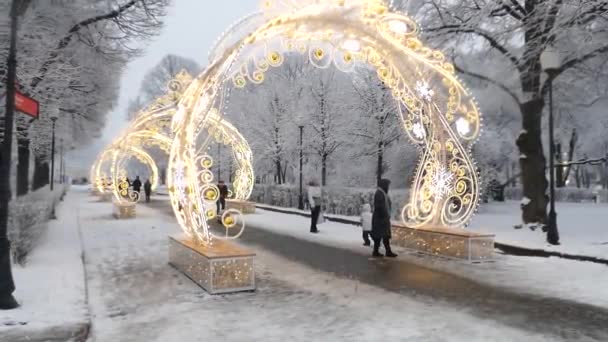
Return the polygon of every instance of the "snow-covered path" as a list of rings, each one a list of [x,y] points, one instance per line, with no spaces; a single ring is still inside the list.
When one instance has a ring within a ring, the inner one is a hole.
[[[157,210],[142,205],[138,207],[139,218],[132,220],[118,221],[111,218],[111,205],[107,203],[89,203],[84,197],[81,203],[81,224],[84,240],[93,328],[91,339],[95,341],[189,341],[217,339],[224,341],[347,341],[375,341],[386,338],[402,341],[509,341],[521,339],[528,341],[556,341],[555,337],[542,336],[539,332],[524,331],[470,314],[465,310],[453,308],[440,301],[405,296],[317,270],[257,247],[256,273],[258,285],[257,292],[211,297],[167,264],[167,234],[177,231],[177,226],[170,217]]]

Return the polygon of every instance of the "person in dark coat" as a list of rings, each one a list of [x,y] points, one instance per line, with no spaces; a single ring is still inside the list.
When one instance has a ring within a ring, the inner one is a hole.
[[[139,176],[136,176],[136,178],[132,183],[133,189],[134,191],[139,193],[141,189],[142,184],[139,178]]]
[[[151,194],[152,185],[149,179],[148,178],[144,184],[144,190],[146,198],[146,202],[148,203],[150,202],[150,198]]]
[[[228,196],[228,188],[224,181],[220,180],[218,183],[219,197],[217,203],[217,212],[220,213],[220,209],[224,210],[226,206],[226,199]]]
[[[372,230],[371,234],[374,244],[373,257],[381,257],[384,255],[379,252],[380,242],[384,244],[386,255],[388,257],[396,257],[398,254],[393,253],[390,246],[391,230],[391,210],[392,204],[388,194],[390,183],[389,179],[381,179],[378,188],[375,193],[374,198],[374,209],[372,217]]]

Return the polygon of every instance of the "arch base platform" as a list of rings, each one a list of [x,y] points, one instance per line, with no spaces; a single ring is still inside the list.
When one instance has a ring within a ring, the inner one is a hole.
[[[208,245],[197,244],[183,234],[176,236],[169,236],[169,264],[185,275],[198,285],[211,294],[221,294],[248,291],[256,290],[254,265],[255,253],[228,241],[218,239],[214,239],[212,244]]]

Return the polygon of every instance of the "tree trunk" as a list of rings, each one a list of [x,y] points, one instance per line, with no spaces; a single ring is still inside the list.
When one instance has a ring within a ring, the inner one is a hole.
[[[50,171],[49,162],[45,159],[36,156],[35,161],[33,180],[32,189],[34,191],[39,189],[49,184],[50,178]]]
[[[326,186],[327,174],[327,156],[325,155],[321,157],[322,165],[322,179],[321,184],[322,186]]]
[[[584,184],[587,189],[589,189],[591,185],[591,175],[588,169],[588,168],[585,167],[584,170]]]
[[[546,223],[548,197],[546,194],[548,184],[545,173],[546,161],[543,151],[543,147],[541,139],[541,126],[542,112],[544,105],[542,98],[537,98],[521,104],[521,109],[523,125],[523,130],[517,140],[517,145],[521,154],[520,161],[523,189],[523,195],[530,200],[528,204],[522,206],[522,218],[525,223]]]
[[[278,158],[275,162],[277,184],[282,184],[282,175],[281,160],[279,159]]]
[[[516,171],[517,165],[516,161],[515,163],[514,161],[512,164],[512,173],[513,175],[517,174],[517,169]],[[517,177],[512,177],[512,182],[511,186],[513,187],[517,187]]]
[[[288,183],[286,177],[288,165],[288,162],[286,162],[283,167],[282,172],[282,177],[283,183]]]
[[[27,194],[29,190],[29,175],[30,155],[30,151],[29,147],[30,143],[29,139],[23,138],[18,138],[18,159],[16,181],[16,192],[17,196],[21,196]]]
[[[603,167],[603,180],[602,178],[603,189],[608,189],[608,163],[606,162],[604,162]]]
[[[383,172],[383,142],[379,142],[378,144],[377,157],[377,162],[376,177],[377,185],[379,185],[382,178]]]
[[[572,162],[574,157],[574,153],[576,145],[578,138],[576,131],[576,129],[573,129],[571,137],[569,144],[568,158],[567,162]],[[565,168],[565,173],[563,178],[563,182],[565,185],[570,175],[571,170],[572,166],[569,166]]]

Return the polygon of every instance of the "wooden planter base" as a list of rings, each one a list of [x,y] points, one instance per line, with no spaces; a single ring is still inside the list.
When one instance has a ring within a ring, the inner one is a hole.
[[[471,262],[485,262],[494,260],[494,240],[495,236],[492,234],[482,234],[469,231],[463,229],[449,228],[435,228],[431,227],[417,228],[410,228],[402,225],[394,224],[392,232],[392,240],[395,244],[412,250],[431,255],[464,260]]]
[[[184,236],[169,236],[169,264],[184,274],[194,282],[211,294],[217,294],[255,290],[254,253],[231,242],[215,239],[211,246],[197,245]]]

